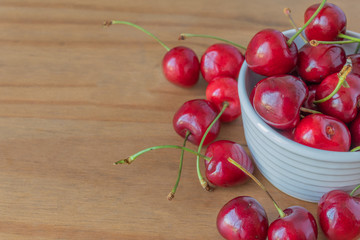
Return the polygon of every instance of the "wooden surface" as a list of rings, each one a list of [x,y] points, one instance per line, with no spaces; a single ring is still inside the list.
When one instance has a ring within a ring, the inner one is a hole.
[[[195,158],[190,154],[185,155],[183,174],[175,199],[170,203],[166,198],[176,179],[180,151],[174,150],[159,150],[144,155],[131,165],[114,166],[112,162],[132,154],[146,147],[165,144],[182,144],[182,139],[172,129],[172,117],[177,108],[187,100],[205,97],[205,82],[202,78],[194,88],[183,89],[168,83],[162,75],[161,62],[165,50],[148,36],[129,26],[102,27],[103,20],[113,19],[130,21],[139,24],[156,35],[171,47],[183,45],[193,48],[199,56],[215,41],[207,39],[189,39],[183,42],[177,40],[178,34],[183,32],[216,35],[246,45],[253,34],[264,28],[290,29],[287,18],[282,13],[284,7],[290,7],[296,22],[302,25],[304,9],[316,2],[291,0],[261,1],[230,0],[224,1],[208,0],[158,1],[138,0],[134,1],[56,0],[0,0],[0,239],[126,239],[222,239],[215,227],[216,216],[221,207],[232,198],[241,195],[253,196],[265,207],[270,221],[277,217],[276,210],[263,191],[250,181],[244,185],[225,189],[218,189],[211,193],[205,192],[198,183],[195,167]],[[285,195],[275,188],[256,171],[256,175],[267,187],[282,208],[300,204],[316,214],[316,204],[304,202]],[[338,4],[348,16],[348,29],[360,32],[359,0],[331,1]],[[219,138],[235,141],[246,147],[242,123],[241,119],[232,123],[223,125]],[[318,239],[325,239],[321,232]]]

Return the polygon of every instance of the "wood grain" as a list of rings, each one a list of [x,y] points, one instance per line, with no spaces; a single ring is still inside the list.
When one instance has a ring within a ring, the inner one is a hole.
[[[44,1],[0,0],[0,212],[0,239],[222,239],[216,230],[215,221],[217,213],[224,203],[239,195],[249,195],[255,197],[265,208],[271,221],[277,217],[276,210],[263,192],[251,181],[242,186],[217,190],[212,193],[204,192],[197,181],[194,156],[186,153],[182,179],[175,199],[170,203],[165,198],[175,182],[178,166],[179,152],[175,150],[161,150],[148,153],[129,166],[113,166],[113,162],[132,154],[146,147],[163,144],[182,144],[182,139],[173,131],[171,120],[174,113],[183,102],[196,98],[204,98],[205,81],[201,79],[197,85],[190,89],[182,89],[167,82],[161,73],[161,60],[165,52],[163,48],[143,33],[128,26],[102,27],[103,20],[113,19],[130,21],[139,24],[156,35],[171,47],[181,44],[193,48],[199,56],[215,41],[207,39],[189,39],[183,42],[177,40],[178,35],[183,32],[215,35],[246,45],[253,34],[264,28],[289,29],[289,22],[282,13],[284,7],[291,8],[296,22],[301,26],[304,11],[314,1],[278,0],[271,1],[257,0],[235,0],[221,1],[209,0],[159,1],[63,0]],[[316,204],[304,202],[285,195],[275,188],[256,171],[256,174],[282,206],[301,205],[316,213]],[[357,0],[331,1],[339,5],[348,16],[348,29],[359,31],[359,4]],[[241,119],[223,126],[219,138],[237,141],[247,149]],[[318,239],[325,239],[321,231]]]

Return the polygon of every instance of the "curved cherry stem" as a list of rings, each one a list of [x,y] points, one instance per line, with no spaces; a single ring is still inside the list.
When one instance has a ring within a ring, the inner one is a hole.
[[[356,146],[358,147],[354,147],[354,148],[349,151],[352,152],[360,151],[360,146]]]
[[[314,101],[315,104],[322,103],[332,98],[339,90],[342,86],[347,87],[349,87],[348,83],[346,82],[346,78],[349,73],[351,72],[352,68],[352,62],[350,58],[348,58],[346,62],[346,63],[342,69],[338,74],[338,82],[335,88],[332,93],[331,93],[327,96],[321,99],[317,100]]]
[[[172,200],[175,196],[176,191],[179,183],[180,181],[182,170],[184,154],[185,150],[183,149],[181,152],[180,161],[179,165],[178,176],[174,186],[170,193],[168,195],[168,200]],[[191,133],[188,131],[187,130],[183,144],[183,147],[187,146],[186,145],[187,140]]]
[[[326,2],[326,0],[323,0],[317,9],[308,21],[287,41],[288,46],[290,46],[297,36],[301,34],[304,29],[309,25],[318,14],[325,4]]]
[[[338,37],[354,41],[355,42],[360,42],[360,38],[353,37],[342,33],[340,33],[339,32]]]
[[[180,40],[184,40],[188,37],[195,37],[208,38],[217,40],[222,41],[239,48],[246,50],[246,47],[245,47],[241,45],[225,39],[218,37],[209,35],[197,34],[185,33],[181,33],[178,39]]]
[[[212,127],[218,120],[229,105],[229,103],[228,102],[224,102],[223,106],[220,112],[219,113],[211,123],[206,130],[202,138],[198,147],[198,154],[199,152],[199,155],[201,150],[205,139]],[[204,189],[208,191],[212,191],[213,189],[207,182],[202,175],[200,169],[200,155],[197,156],[196,164],[197,174],[201,185]]]
[[[228,159],[229,162],[241,170],[247,175],[263,190],[264,190],[269,197],[273,202],[273,203],[279,214],[281,218],[285,217],[286,215],[268,191],[262,183],[252,174],[248,171],[242,166],[230,157]]]
[[[322,114],[322,112],[307,108],[303,107],[300,107],[300,111],[313,114]]]
[[[315,46],[314,47],[319,45],[320,44],[349,44],[358,42],[360,41],[347,40],[331,41],[323,41],[315,40],[311,40],[310,43],[311,46]]]
[[[103,25],[106,26],[108,26],[116,24],[122,24],[129,25],[138,29],[145,33],[153,38],[168,51],[171,49],[161,41],[161,40],[151,33],[138,25],[135,24],[130,22],[124,21],[112,20],[110,21],[105,21]]]
[[[138,152],[133,155],[132,155],[125,159],[120,160],[114,163],[114,165],[123,164],[129,164],[133,162],[136,158],[145,153],[153,150],[160,149],[165,149],[169,148],[180,149],[187,151],[196,155],[208,161],[209,161],[212,159],[208,157],[191,149],[184,147],[176,145],[158,145],[160,146],[156,146],[148,148],[147,148]]]
[[[297,31],[299,31],[299,29],[295,23],[295,22],[292,17],[291,14],[291,10],[288,8],[284,8],[284,11],[283,11],[286,16],[287,16],[292,27]],[[300,33],[300,36],[304,42],[304,43],[308,43],[308,42],[305,37],[304,37],[302,33]]]
[[[350,194],[350,196],[353,196],[355,193],[360,187],[360,185],[358,185],[358,186],[354,188]]]

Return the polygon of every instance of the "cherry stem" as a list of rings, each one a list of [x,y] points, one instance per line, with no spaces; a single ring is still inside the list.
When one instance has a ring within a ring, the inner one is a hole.
[[[338,74],[338,82],[335,88],[332,93],[331,93],[327,96],[319,100],[315,100],[314,102],[315,104],[322,103],[332,98],[339,90],[342,86],[347,87],[349,87],[348,83],[346,82],[346,78],[349,73],[351,72],[352,68],[352,62],[350,58],[348,58],[346,62],[346,63],[342,69]]]
[[[322,0],[322,1],[318,8],[317,9],[308,21],[287,41],[288,46],[290,46],[297,36],[301,34],[304,29],[309,25],[318,14],[325,4],[326,2],[326,0]]]
[[[358,186],[354,188],[350,194],[350,196],[353,196],[355,193],[360,187],[360,185],[358,185]]]
[[[355,42],[360,42],[360,39],[355,37],[350,36],[342,33],[340,33],[339,32],[338,37],[354,41]]]
[[[171,49],[161,41],[161,40],[151,33],[143,28],[135,24],[130,22],[124,21],[110,20],[112,21],[105,21],[103,25],[105,26],[109,26],[115,24],[122,24],[129,25],[138,29],[145,33],[153,38],[168,51]]]
[[[201,150],[205,139],[208,134],[213,126],[218,120],[229,105],[229,103],[228,102],[224,102],[223,106],[220,112],[219,113],[211,123],[206,130],[202,138],[198,147],[198,152],[200,155],[200,152]],[[213,189],[207,182],[202,175],[200,169],[200,158],[198,154],[196,164],[197,172],[197,173],[200,183],[203,188],[208,191],[213,191]]]
[[[247,50],[245,49],[247,48],[241,45],[225,39],[218,37],[209,35],[197,34],[185,33],[181,33],[178,39],[179,40],[184,40],[188,37],[196,37],[207,38],[214,39],[228,43],[232,45],[241,49]]]
[[[191,149],[185,147],[174,145],[158,145],[160,146],[156,146],[144,149],[125,159],[120,160],[114,163],[114,165],[122,164],[126,163],[129,164],[133,162],[136,158],[143,154],[152,150],[161,149],[173,148],[177,149],[181,149],[187,151],[196,155],[208,161],[209,161],[212,159],[208,157]]]
[[[291,15],[291,10],[288,8],[284,8],[284,13],[288,18],[291,25],[296,31],[299,31],[299,29],[296,25],[294,20],[293,19]],[[309,43],[308,42],[305,37],[304,37],[302,33],[301,32],[300,36],[305,43]]]
[[[314,114],[323,114],[319,111],[318,111],[311,109],[303,107],[300,107],[300,110],[303,112]]]
[[[230,157],[229,156],[228,161],[231,163],[235,166],[239,168],[241,170],[247,175],[263,190],[264,190],[269,197],[273,202],[273,203],[279,214],[281,218],[285,217],[286,215],[276,202],[274,199],[265,187],[255,176],[248,171],[242,166]]]
[[[358,147],[354,147],[354,148],[349,151],[352,152],[360,151],[360,146],[356,146]]]
[[[185,150],[183,149],[181,152],[180,161],[179,165],[178,176],[174,186],[170,193],[168,195],[168,200],[172,200],[175,196],[176,191],[179,183],[180,181],[182,170],[184,154]],[[187,130],[183,144],[183,147],[187,146],[186,145],[187,140],[191,133],[188,131]]]
[[[349,44],[359,42],[359,41],[348,40],[332,41],[323,41],[315,40],[311,40],[310,43],[311,46],[315,47],[319,45],[320,44]]]

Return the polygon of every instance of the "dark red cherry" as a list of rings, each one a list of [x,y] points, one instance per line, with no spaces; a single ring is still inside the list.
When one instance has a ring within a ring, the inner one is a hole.
[[[323,114],[312,114],[303,118],[297,126],[294,133],[294,141],[307,146],[319,149],[333,151],[341,151],[345,152],[349,151],[351,143],[351,138],[349,130],[347,126],[341,121],[333,117]]]
[[[209,83],[206,89],[206,99],[214,103],[217,107],[219,112],[220,112],[223,106],[224,102],[230,103],[221,116],[219,121],[226,122],[230,122],[238,118],[241,114],[241,109],[240,102],[238,94],[237,81],[232,78],[228,77],[216,77]]]
[[[187,132],[190,132],[189,141],[196,145],[199,145],[204,134],[210,124],[211,124],[218,114],[218,110],[214,104],[207,100],[201,99],[196,99],[185,102],[178,110],[175,114],[173,118],[173,126],[175,130],[180,136],[185,137]],[[220,123],[221,122],[217,121],[210,130],[204,141],[204,146],[215,140],[220,130]]]
[[[256,73],[267,76],[271,76],[279,74],[287,74],[291,72],[295,68],[297,60],[297,47],[293,41],[288,47],[288,38],[284,34],[279,31],[272,29],[266,29],[259,32],[253,37],[249,43],[245,54],[245,58],[248,65],[250,69]]]
[[[237,79],[241,67],[244,60],[244,57],[240,51],[235,47],[231,45],[222,43],[217,43],[209,47],[202,56],[200,63],[200,69],[203,77],[207,82],[211,82],[214,78],[219,77],[229,77],[235,79]]]
[[[309,44],[305,44],[299,51],[298,55],[297,70],[299,74],[302,79],[308,82],[315,83],[320,83],[324,78],[333,73],[340,71],[344,65],[346,61],[346,56],[345,52],[342,47],[335,45],[321,44],[317,46],[312,46]]]
[[[354,147],[360,146],[360,113],[358,113],[357,117],[350,123],[349,128],[351,135],[352,147],[356,148]]]
[[[212,143],[208,146],[204,155],[212,159],[209,161],[205,161],[205,165],[206,177],[209,181],[211,183],[216,186],[227,187],[243,183],[247,181],[249,177],[245,173],[235,166],[228,161],[228,158],[231,157],[235,161],[242,166],[252,174],[254,170],[254,166],[251,160],[245,151],[240,144],[231,141],[225,140],[220,140]]]
[[[309,40],[313,40],[330,41],[338,40],[338,34],[341,33],[345,34],[346,30],[347,20],[344,12],[337,6],[333,4],[329,3],[325,3],[324,7],[320,11],[313,21],[305,28],[305,34]],[[318,8],[320,4],[314,4],[308,8],[305,12],[304,17],[304,22],[307,22]]]
[[[317,86],[319,85],[315,84],[309,84],[307,85],[308,89],[308,96],[304,102],[303,105],[304,108],[313,110],[318,111],[319,111],[318,104],[317,106],[314,102],[316,93]]]
[[[327,239],[332,240],[355,240],[360,239],[360,198],[353,196],[346,192],[341,190],[332,190],[322,196],[318,204],[317,212],[318,216],[319,224]]]
[[[346,123],[348,123],[353,120],[356,116],[359,108],[360,98],[360,75],[349,73],[346,78],[346,82],[349,84],[349,88],[341,86],[339,90],[333,97],[326,101],[318,104],[320,111],[325,114],[335,117],[341,120]],[[335,88],[339,80],[338,74],[334,73],[323,80],[319,85],[316,91],[316,100],[322,99],[328,96]]]
[[[285,215],[284,217],[280,217],[271,223],[268,230],[268,240],[277,240],[281,239],[292,240],[316,240],[318,234],[316,220],[310,212],[304,208],[299,206],[293,206],[284,210]]]
[[[352,73],[354,73],[360,75],[360,53],[358,53],[356,54],[349,55],[347,56],[351,59],[352,63]]]
[[[253,90],[252,97],[252,104],[254,109],[265,122],[271,126],[278,129],[291,129],[295,127],[300,120],[300,109],[308,94],[308,89],[304,82],[300,79],[291,75],[278,75],[266,78],[257,83]]]
[[[266,238],[268,226],[268,220],[267,215],[264,209],[257,200],[251,197],[245,196],[240,196],[231,200],[222,207],[218,214],[217,219],[217,228],[219,232],[225,239],[230,240],[248,240],[252,239],[261,240],[265,240]]]
[[[189,48],[181,46],[173,48],[166,53],[163,59],[162,65],[164,74],[167,79],[171,82],[177,85],[184,87],[190,87],[196,84],[198,81],[200,73],[200,64],[197,56],[193,50]]]

